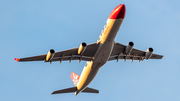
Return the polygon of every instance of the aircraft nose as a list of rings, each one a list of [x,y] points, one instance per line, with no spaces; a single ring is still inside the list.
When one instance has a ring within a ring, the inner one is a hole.
[[[121,4],[117,6],[111,13],[109,17],[111,19],[117,19],[121,18],[124,19],[125,15],[125,10],[126,12],[125,5],[123,4]]]

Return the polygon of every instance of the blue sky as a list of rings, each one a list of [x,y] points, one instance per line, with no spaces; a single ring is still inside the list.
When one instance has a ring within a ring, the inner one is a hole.
[[[5,101],[73,101],[81,101],[86,99],[86,101],[100,101],[98,100],[113,101],[180,101],[180,64],[179,60],[180,40],[179,41],[180,15],[179,11],[180,9],[180,1],[174,0],[151,0],[147,1],[141,0],[97,0],[81,0],[77,1],[71,0],[8,0],[0,0],[0,50],[1,56],[0,61],[0,100]],[[126,45],[129,41],[133,41],[135,45],[134,48],[140,49],[146,51],[147,48],[152,47],[154,48],[154,53],[164,55],[163,60],[150,60],[141,62],[135,61],[132,63],[129,61],[124,62],[121,59],[119,62],[113,61],[108,62],[102,67],[94,80],[89,86],[99,90],[100,94],[87,94],[81,93],[76,97],[73,93],[58,95],[50,95],[53,91],[74,86],[70,78],[71,71],[80,74],[86,62],[82,61],[81,64],[77,61],[59,63],[58,61],[51,64],[42,62],[31,62],[19,63],[13,60],[16,56],[18,58],[44,54],[45,54],[51,49],[59,51],[77,47],[83,42],[89,44],[96,41],[110,13],[117,5],[123,3],[126,5],[126,16],[121,28],[117,34],[115,41]]]

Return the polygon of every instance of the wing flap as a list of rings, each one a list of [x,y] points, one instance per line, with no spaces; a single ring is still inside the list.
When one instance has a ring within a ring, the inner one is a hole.
[[[108,61],[120,59],[128,59],[139,60],[143,60],[143,57],[139,56],[133,56],[129,55],[125,56],[126,55],[121,55],[119,56],[118,55],[110,57]]]
[[[90,57],[85,57],[81,56],[83,57],[79,56],[75,56],[71,57],[72,56],[67,56],[65,57],[57,57],[52,59],[52,62],[57,61],[66,61],[70,60],[68,61],[73,60],[80,60],[87,61],[91,61],[93,59]]]

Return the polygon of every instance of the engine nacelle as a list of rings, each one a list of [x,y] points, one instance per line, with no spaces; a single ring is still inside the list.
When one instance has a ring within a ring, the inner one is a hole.
[[[55,55],[55,51],[52,49],[50,50],[49,50],[48,54],[46,56],[46,60],[45,61],[47,62],[51,60],[54,56]]]
[[[87,45],[84,41],[83,43],[81,43],[78,50],[78,54],[83,54],[83,53],[86,49]]]
[[[134,44],[133,42],[129,42],[127,46],[126,45],[125,53],[128,54],[132,51]]]
[[[149,47],[151,48],[148,48],[145,54],[145,59],[149,59],[152,55],[153,51],[153,48]]]

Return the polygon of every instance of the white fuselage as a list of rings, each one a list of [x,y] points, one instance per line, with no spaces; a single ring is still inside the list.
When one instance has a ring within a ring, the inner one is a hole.
[[[99,45],[99,46],[94,56],[94,59],[91,61],[87,61],[86,65],[85,65],[80,77],[77,87],[77,89],[76,94],[77,94],[81,91],[85,89],[90,83],[93,80],[101,66],[103,66],[108,60],[111,54],[114,44],[114,40],[121,25],[123,21],[123,19],[108,19],[105,26],[104,27],[100,36],[97,42]]]

